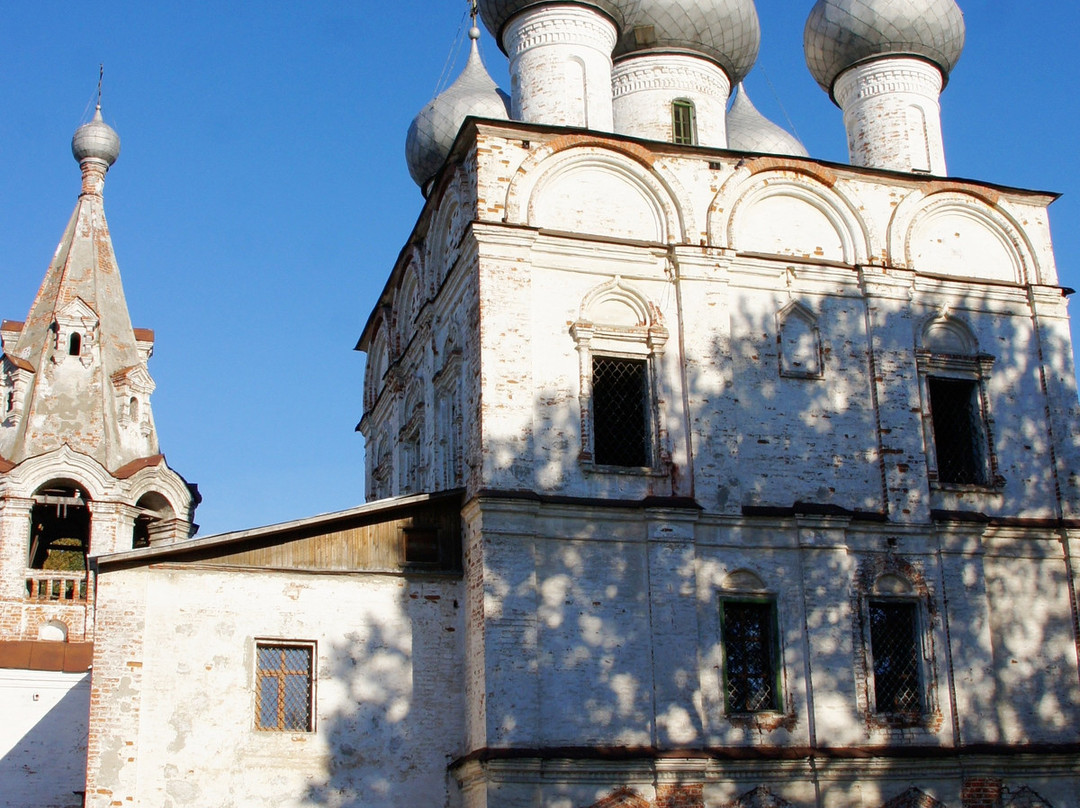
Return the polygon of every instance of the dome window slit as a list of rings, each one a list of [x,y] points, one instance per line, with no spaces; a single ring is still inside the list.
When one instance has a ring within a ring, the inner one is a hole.
[[[678,145],[697,145],[696,118],[694,103],[688,99],[677,99],[672,102],[672,141]]]

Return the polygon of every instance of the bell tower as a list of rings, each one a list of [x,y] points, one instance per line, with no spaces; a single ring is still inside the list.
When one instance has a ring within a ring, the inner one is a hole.
[[[102,118],[100,100],[92,120],[76,130],[71,147],[83,175],[78,200],[26,319],[0,324],[0,666],[4,688],[17,703],[12,724],[0,732],[0,740],[10,735],[12,753],[28,773],[10,804],[60,804],[84,786],[90,665],[95,634],[93,556],[189,538],[199,493],[166,465],[160,450],[150,402],[155,385],[146,365],[153,352],[154,332],[132,327],[103,207],[104,179],[120,152],[120,137]]]

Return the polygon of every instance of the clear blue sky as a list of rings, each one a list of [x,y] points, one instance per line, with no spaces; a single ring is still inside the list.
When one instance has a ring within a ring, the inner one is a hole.
[[[152,403],[163,448],[173,469],[200,485],[205,500],[197,515],[204,535],[350,507],[363,501],[363,440],[353,430],[362,413],[363,356],[351,349],[423,202],[404,165],[403,144],[409,121],[434,93],[449,56],[455,74],[465,61],[460,26],[467,26],[465,0],[318,2],[8,2],[0,9],[0,50],[3,54],[0,202],[0,318],[23,320],[78,195],[79,173],[69,149],[71,133],[91,115],[99,62],[106,63],[104,115],[123,138],[122,155],[106,181],[106,209],[134,324],[158,333],[150,369],[158,385]],[[1080,4],[1073,0],[960,0],[967,20],[967,47],[941,100],[949,174],[1065,194],[1050,210],[1062,284],[1080,287],[1080,110],[1075,99],[1080,73]],[[758,0],[764,46],[747,88],[760,111],[788,128],[787,115],[814,158],[847,160],[841,115],[809,76],[803,60],[800,35],[812,0]],[[481,45],[490,70],[505,89],[505,59],[487,35]]]

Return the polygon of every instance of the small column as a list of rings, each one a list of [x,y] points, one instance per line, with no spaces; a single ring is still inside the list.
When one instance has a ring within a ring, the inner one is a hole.
[[[688,144],[722,148],[727,148],[726,123],[726,103],[731,90],[729,78],[718,65],[692,55],[665,53],[654,55],[642,55],[620,59],[613,69],[613,118],[615,131],[621,134],[667,142],[688,142],[676,138],[674,106],[676,102],[689,102],[692,137]]]
[[[942,133],[939,98],[943,85],[943,77],[939,67],[922,59],[898,56],[878,59],[851,67],[839,75],[833,87],[834,97],[843,110],[851,163],[857,166],[908,172],[920,172],[943,176],[947,174]]]
[[[524,10],[507,24],[502,42],[510,60],[512,118],[530,123],[569,126],[606,131],[613,130],[612,95],[612,54],[617,38],[616,25],[599,11],[577,6],[544,5]]]
[[[26,596],[26,577],[31,529],[31,514],[34,503],[32,499],[10,497],[0,500],[0,600],[24,600]]]
[[[90,540],[89,551],[91,555],[98,556],[132,549],[134,530],[134,522],[138,509],[123,503],[91,501],[87,503],[91,515]]]

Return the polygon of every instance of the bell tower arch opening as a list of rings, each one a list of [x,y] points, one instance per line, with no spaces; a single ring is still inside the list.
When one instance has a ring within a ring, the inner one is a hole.
[[[72,481],[62,480],[45,484],[33,495],[34,503],[31,513],[31,531],[28,555],[28,567],[40,570],[71,572],[86,571],[90,545],[90,522],[89,497],[82,487]]]

